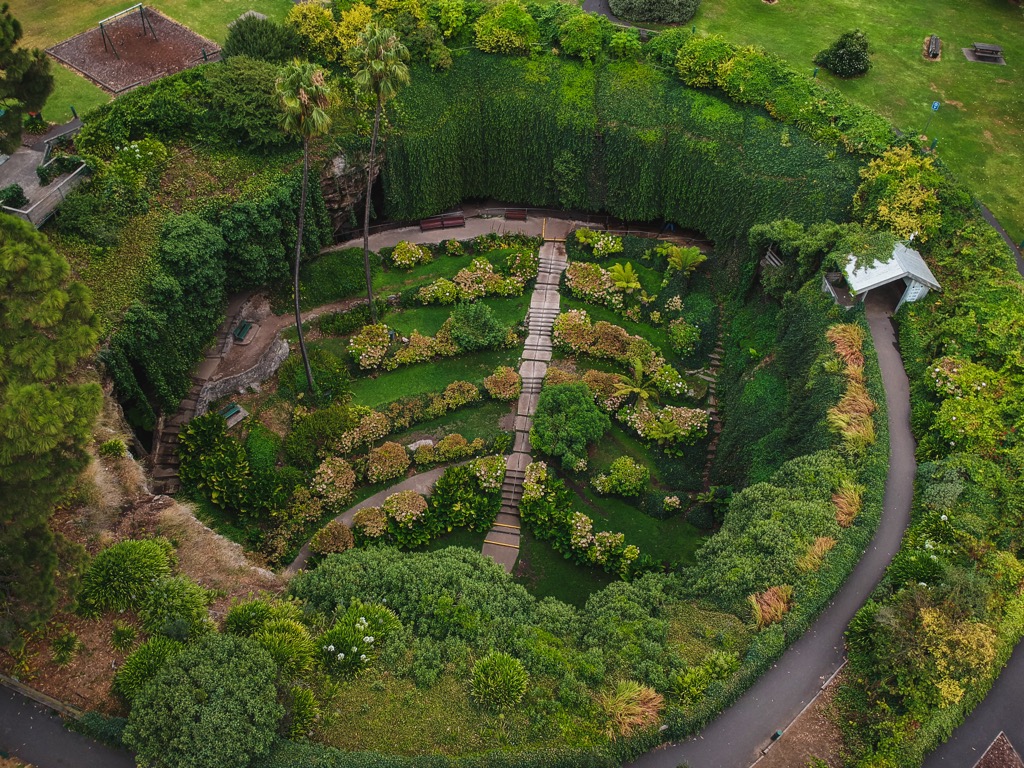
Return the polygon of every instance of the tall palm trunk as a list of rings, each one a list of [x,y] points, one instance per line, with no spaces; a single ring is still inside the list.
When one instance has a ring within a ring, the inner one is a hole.
[[[304,340],[300,304],[300,264],[303,241],[308,182],[309,156],[308,138],[303,137],[303,170],[300,197],[300,207],[298,217],[298,228],[294,267],[294,299],[297,333],[301,356],[304,364],[308,387],[310,394],[314,394],[314,381]]]
[[[372,191],[376,146],[379,130],[379,125],[382,108],[382,98],[378,95],[373,127],[369,159],[368,176],[364,216],[364,266],[368,300],[371,322],[377,324],[377,315],[372,288],[372,280],[369,256],[369,227]]]

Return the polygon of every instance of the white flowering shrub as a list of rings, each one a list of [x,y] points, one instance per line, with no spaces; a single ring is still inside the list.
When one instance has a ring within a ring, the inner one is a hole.
[[[382,642],[400,632],[402,625],[395,613],[383,605],[363,603],[354,599],[349,607],[332,627],[319,638],[320,656],[329,674],[336,677],[351,677],[373,661]]]

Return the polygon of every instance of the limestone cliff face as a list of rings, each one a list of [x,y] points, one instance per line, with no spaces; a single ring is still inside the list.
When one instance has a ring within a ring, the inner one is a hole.
[[[331,219],[335,235],[342,230],[357,227],[362,220],[362,203],[365,194],[368,157],[350,156],[339,154],[326,163],[321,179],[322,194]],[[374,182],[379,175],[383,155],[378,155],[374,170]]]

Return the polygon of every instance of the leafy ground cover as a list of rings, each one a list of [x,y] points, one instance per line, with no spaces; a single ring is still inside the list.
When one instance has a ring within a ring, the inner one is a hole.
[[[886,117],[906,133],[921,133],[929,116],[931,102],[937,100],[943,104],[929,126],[929,136],[938,139],[939,156],[978,198],[989,206],[1018,243],[1024,240],[1024,196],[1017,181],[1024,173],[1024,117],[1020,108],[1019,94],[1024,73],[1024,15],[1015,3],[977,0],[937,5],[926,0],[909,0],[895,4],[877,0],[828,0],[810,5],[787,3],[751,3],[744,0],[721,0],[702,4],[693,22],[699,30],[720,33],[735,43],[759,45],[787,59],[794,67],[812,72],[814,54],[828,46],[841,33],[856,28],[866,31],[872,48],[872,68],[865,77],[842,81],[823,70],[817,76]],[[995,42],[1004,48],[1007,67],[969,63],[959,49],[975,42]],[[925,36],[935,33],[943,40],[942,61],[927,61],[920,55]]]

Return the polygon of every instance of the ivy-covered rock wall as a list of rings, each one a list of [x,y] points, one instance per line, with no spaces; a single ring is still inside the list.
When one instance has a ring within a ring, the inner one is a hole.
[[[804,222],[847,218],[860,160],[842,149],[813,142],[796,129],[777,122],[760,109],[742,106],[710,93],[690,89],[652,65],[640,62],[613,62],[598,66],[550,57],[521,60],[473,53],[459,57],[446,74],[418,67],[398,105],[384,173],[387,214],[393,218],[414,218],[433,214],[469,198],[496,198],[510,203],[602,211],[632,221],[666,220],[705,232],[717,241],[730,241],[745,234],[754,223],[785,217]]]

